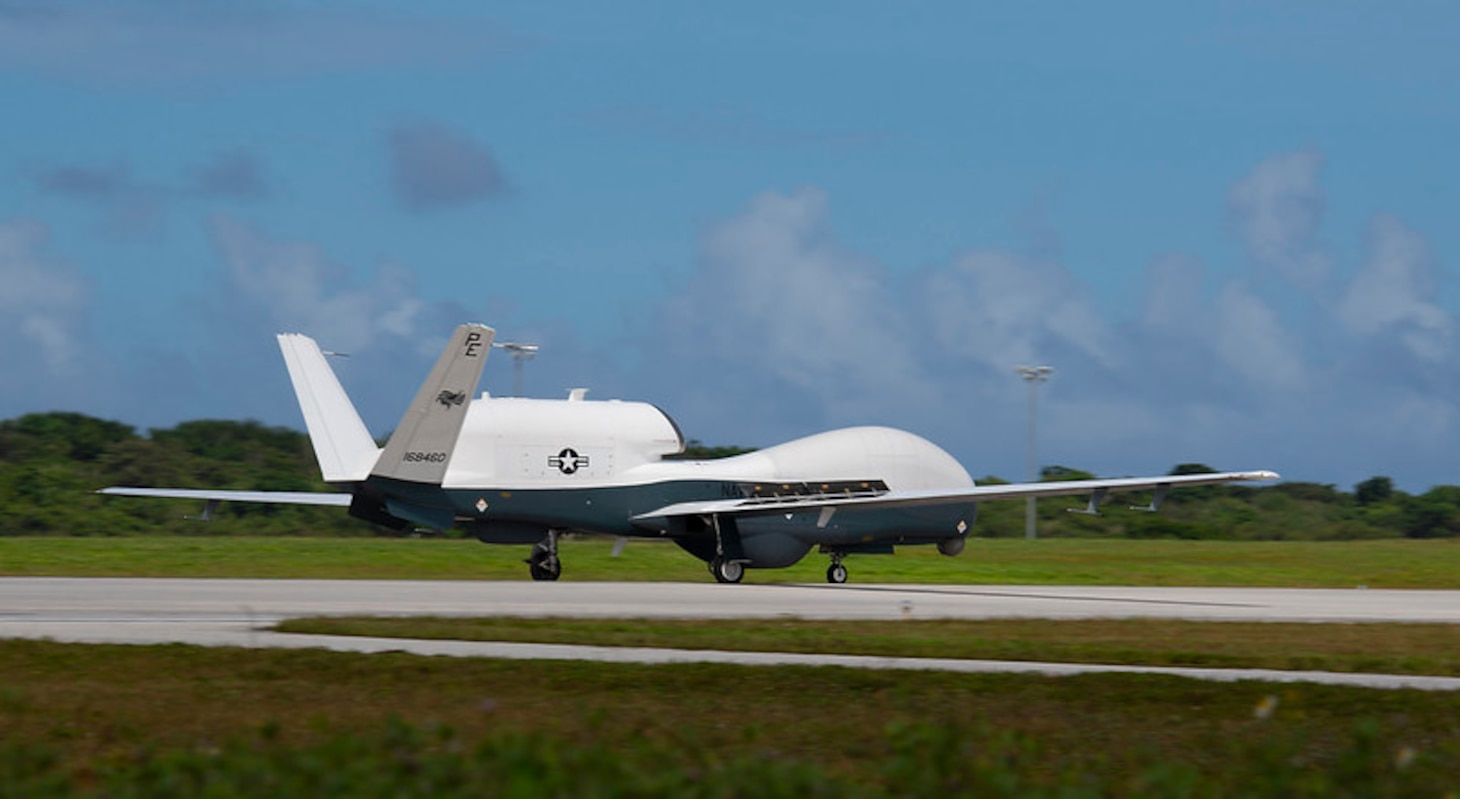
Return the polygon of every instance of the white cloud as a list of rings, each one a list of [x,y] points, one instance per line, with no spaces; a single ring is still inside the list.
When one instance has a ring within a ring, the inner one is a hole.
[[[906,320],[898,313],[888,277],[878,263],[846,251],[836,243],[827,227],[827,197],[818,189],[804,189],[791,194],[767,193],[755,198],[742,214],[712,227],[703,237],[695,271],[666,310],[666,327],[675,339],[664,343],[691,360],[707,355],[742,368],[751,368],[810,393],[831,406],[861,405],[881,388],[912,397],[924,389],[925,380],[917,372],[906,332]]]
[[[1052,261],[999,251],[976,251],[959,257],[946,269],[936,270],[927,276],[924,292],[926,321],[936,329],[941,343],[952,353],[971,358],[1003,372],[1017,365],[1046,360],[1053,349],[1073,352],[1108,366],[1117,360],[1106,323],[1102,321],[1086,291],[1065,268]]]
[[[260,231],[221,214],[210,223],[214,245],[225,267],[232,303],[244,302],[269,318],[274,329],[307,332],[333,348],[351,350],[366,347],[383,334],[406,338],[418,333],[415,322],[422,305],[409,270],[394,264],[381,265],[370,283],[356,286],[347,269],[329,259],[319,248],[311,244],[274,241]],[[427,335],[436,336],[440,331],[420,331]]]
[[[74,373],[79,367],[84,346],[84,317],[90,300],[87,282],[72,267],[43,254],[50,236],[45,226],[29,220],[0,221],[0,330],[5,344],[0,349],[8,372],[17,377],[7,381],[13,391],[39,375],[33,374],[19,378],[34,369],[48,375]]]
[[[1338,309],[1339,316],[1351,331],[1363,335],[1396,334],[1414,356],[1432,363],[1446,359],[1454,353],[1454,319],[1434,302],[1434,259],[1424,238],[1391,215],[1381,215],[1374,220],[1369,231],[1369,253],[1366,261],[1355,275]]]
[[[562,343],[533,364],[534,381],[551,380],[592,363],[594,388],[625,387],[624,397],[654,400],[681,420],[687,434],[710,442],[763,445],[842,424],[884,423],[916,430],[946,447],[978,474],[1019,475],[1023,473],[1025,392],[1010,368],[1022,362],[1050,362],[1058,371],[1041,395],[1041,461],[1122,474],[1199,461],[1223,468],[1277,468],[1299,478],[1352,483],[1378,473],[1405,479],[1435,470],[1460,419],[1452,316],[1435,300],[1436,265],[1422,235],[1389,216],[1374,220],[1369,253],[1349,284],[1326,287],[1335,302],[1276,303],[1193,256],[1177,253],[1154,259],[1147,270],[1144,302],[1123,321],[1063,265],[1058,248],[1029,253],[974,249],[935,266],[902,273],[850,248],[837,236],[827,193],[807,188],[757,195],[737,214],[705,228],[691,269],[650,317],[656,321],[638,341]],[[374,427],[387,430],[415,382],[400,375],[417,373],[449,326],[472,314],[449,313],[416,293],[407,270],[386,265],[363,283],[311,245],[276,241],[233,220],[219,219],[214,234],[235,297],[273,327],[303,328],[338,348],[375,352],[368,403],[382,395]],[[1316,216],[1274,228],[1282,257],[1315,253],[1319,230]],[[1263,163],[1244,184],[1281,185],[1272,173],[1313,175],[1318,156],[1307,153],[1296,165],[1280,157]],[[596,349],[632,349],[642,369],[628,377]],[[1282,214],[1256,202],[1243,240]],[[1320,209],[1325,198],[1307,178],[1286,183],[1311,187],[1300,206]],[[1402,346],[1413,358],[1389,357]]]
[[[1313,301],[1278,303],[1191,255],[1174,253],[1153,260],[1147,270],[1144,301],[1128,320],[1097,304],[1088,288],[1062,263],[1059,248],[1037,248],[1037,254],[985,249],[969,251],[940,265],[902,274],[846,247],[834,233],[827,195],[818,189],[758,196],[743,212],[712,227],[702,240],[695,270],[666,303],[656,341],[646,343],[652,370],[669,375],[648,396],[685,415],[690,435],[745,443],[743,430],[759,430],[755,443],[774,443],[776,432],[806,433],[838,424],[874,422],[910,427],[946,446],[976,473],[1022,474],[1025,393],[1010,367],[1027,362],[1051,363],[1058,371],[1041,396],[1041,461],[1119,473],[1200,461],[1222,467],[1289,469],[1295,478],[1350,481],[1422,468],[1410,456],[1439,457],[1434,438],[1451,434],[1460,416],[1452,316],[1434,300],[1435,263],[1421,235],[1389,216],[1376,219],[1370,234],[1371,252],[1348,286],[1338,285],[1319,244],[1324,196],[1318,185],[1319,154],[1299,153],[1269,158],[1238,182],[1231,195],[1235,231],[1256,259],[1308,290]],[[1404,359],[1386,358],[1388,340],[1445,369],[1417,371]]]
[[[197,390],[208,394],[192,400],[226,417],[256,418],[298,425],[298,411],[282,371],[272,335],[279,332],[302,332],[316,339],[323,348],[349,354],[351,358],[333,363],[367,425],[378,434],[391,430],[454,326],[477,316],[452,300],[430,300],[420,295],[413,270],[399,262],[385,261],[363,278],[311,243],[281,240],[225,214],[212,218],[209,229],[219,264],[212,291],[197,303],[203,311],[204,346],[197,347]]]
[[[1205,318],[1209,315],[1203,295],[1206,278],[1204,265],[1197,259],[1181,254],[1160,257],[1151,264],[1146,273],[1144,308],[1142,322],[1146,327],[1170,333],[1191,336],[1210,326]]]
[[[1322,223],[1325,201],[1318,181],[1324,158],[1316,151],[1307,150],[1270,157],[1259,164],[1230,190],[1227,212],[1250,256],[1261,265],[1275,269],[1301,290],[1313,290],[1322,285],[1330,270],[1330,261],[1318,248],[1318,234]]]
[[[1040,247],[1045,256],[995,250],[972,250],[941,265],[901,275],[845,247],[835,235],[825,193],[815,188],[789,194],[769,193],[755,198],[743,212],[710,228],[702,240],[695,270],[667,301],[653,341],[645,342],[651,370],[662,377],[655,399],[685,415],[691,435],[737,437],[745,427],[801,434],[844,423],[886,423],[918,429],[954,451],[979,473],[1022,474],[1024,390],[1011,369],[1020,363],[1052,363],[1058,371],[1042,402],[1045,461],[1100,468],[1133,468],[1128,449],[1134,446],[1165,467],[1177,462],[1217,460],[1247,437],[1231,432],[1233,423],[1273,412],[1312,387],[1302,339],[1290,333],[1277,310],[1239,284],[1220,285],[1209,294],[1202,262],[1180,254],[1157,259],[1149,269],[1145,304],[1134,321],[1119,322],[1059,260],[1059,248]],[[1223,440],[1221,451],[1202,451],[1214,438]]]
[[[1303,388],[1306,382],[1306,367],[1302,356],[1300,339],[1287,332],[1274,310],[1239,284],[1230,284],[1223,290],[1217,302],[1217,325],[1215,348],[1229,369],[1247,379],[1257,388],[1280,391],[1293,391]]]
[[[1419,480],[1445,481],[1460,423],[1460,362],[1454,349],[1454,320],[1433,284],[1444,274],[1422,235],[1394,217],[1379,216],[1370,227],[1368,252],[1346,284],[1327,274],[1329,302],[1278,303],[1194,256],[1178,253],[1155,258],[1147,268],[1144,303],[1130,310],[1101,307],[1052,247],[1033,247],[1034,253],[975,248],[931,267],[902,271],[850,248],[837,236],[830,200],[819,188],[756,195],[737,213],[705,228],[691,269],[647,318],[655,320],[640,339],[601,341],[565,325],[529,369],[530,386],[591,385],[596,395],[654,400],[684,423],[686,434],[712,442],[762,445],[841,424],[884,423],[913,429],[948,448],[977,474],[1023,474],[1025,392],[1010,367],[1035,360],[1058,369],[1040,397],[1041,462],[1126,474],[1195,460],[1226,468],[1277,468],[1298,479],[1351,482],[1388,473],[1415,489]],[[197,303],[206,315],[190,372],[163,358],[146,381],[136,376],[98,395],[156,404],[161,393],[190,419],[205,413],[298,424],[270,333],[296,329],[357,357],[336,364],[374,431],[389,430],[452,326],[480,314],[420,295],[409,267],[387,262],[366,275],[337,262],[312,243],[282,240],[225,215],[209,224],[219,266],[211,295]],[[0,355],[8,373],[43,375],[86,359],[87,285],[68,266],[45,255],[45,228],[33,222],[0,222]],[[1266,241],[1271,263],[1318,253],[1319,215],[1302,213],[1282,224],[1284,201],[1246,201],[1292,194],[1311,212],[1325,203],[1316,183],[1317,154],[1270,158],[1240,182],[1244,242]],[[165,420],[127,410],[123,419]],[[540,319],[514,320],[529,331]]]

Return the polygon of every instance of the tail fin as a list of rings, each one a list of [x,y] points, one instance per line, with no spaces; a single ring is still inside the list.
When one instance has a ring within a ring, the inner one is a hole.
[[[375,465],[372,475],[406,481],[439,485],[443,479],[463,423],[469,401],[474,393],[495,334],[493,328],[474,323],[459,326],[428,377],[399,423]]]
[[[331,484],[364,481],[379,457],[380,451],[314,340],[301,334],[279,334],[278,340],[320,466],[323,479]]]

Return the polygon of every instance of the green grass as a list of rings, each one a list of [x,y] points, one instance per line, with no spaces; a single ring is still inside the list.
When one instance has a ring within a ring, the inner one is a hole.
[[[1093,675],[1071,678],[864,671],[834,668],[754,668],[707,664],[647,665],[504,661],[299,651],[89,646],[11,640],[0,644],[0,795],[215,796],[303,795],[398,796],[512,795],[519,796],[853,796],[926,795],[1037,796],[1441,796],[1460,787],[1460,694],[1247,683],[1219,684],[1144,675]]]
[[[1040,676],[886,672],[830,668],[529,662],[295,651],[65,645],[0,640],[0,796],[457,796],[822,796],[957,795],[1008,796],[1440,796],[1460,790],[1460,694],[1248,683],[1220,684],[1149,675]],[[1008,623],[811,625],[787,621],[714,624],[711,644],[702,628],[645,630],[642,622],[609,622],[593,636],[755,648],[886,648],[889,653],[1057,659],[1233,665],[1256,658],[1277,667],[1448,674],[1456,671],[1456,629],[1441,625],[1203,625],[1180,622]],[[959,559],[913,547],[894,557],[850,557],[854,582],[1298,586],[1398,588],[1460,588],[1460,543],[1453,541],[1298,543],[975,539]],[[0,538],[0,573],[9,575],[525,579],[525,547],[491,547],[460,539],[191,538]],[[710,580],[703,565],[670,545],[632,541],[621,558],[610,558],[611,541],[574,539],[564,544],[565,580]],[[749,573],[749,582],[821,581],[826,559],[814,555],[792,569]],[[504,625],[583,641],[578,621],[513,622]]]
[[[576,644],[610,646],[1037,661],[1137,665],[1310,670],[1460,676],[1460,624],[1329,624],[1201,622],[1162,620],[979,620],[829,621],[791,619],[731,620],[389,617],[328,617],[286,620],[276,627],[282,632],[426,639]]]
[[[891,583],[1247,586],[1413,588],[1460,589],[1460,539],[1329,542],[1270,542],[1054,539],[1039,540],[972,539],[962,556],[945,559],[930,547],[906,547],[893,556],[851,556],[847,561],[854,583]],[[489,546],[463,539],[184,537],[48,538],[0,537],[0,575],[433,579],[526,580],[526,546]],[[612,542],[604,539],[569,539],[563,543],[564,580],[643,580],[710,581],[704,565],[668,542],[631,541],[620,558],[611,557]],[[749,570],[746,582],[823,582],[826,558],[814,553],[789,570]]]

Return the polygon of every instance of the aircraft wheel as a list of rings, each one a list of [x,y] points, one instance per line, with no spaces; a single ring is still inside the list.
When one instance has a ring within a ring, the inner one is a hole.
[[[561,573],[561,563],[555,559],[544,558],[537,560],[529,561],[529,572],[534,581],[556,581]]]
[[[738,583],[742,580],[744,573],[744,565],[737,561],[727,561],[722,557],[718,556],[710,562],[710,568],[717,581],[721,583]]]
[[[827,582],[834,584],[842,584],[846,582],[848,578],[848,570],[842,563],[834,563],[828,567],[826,574]]]

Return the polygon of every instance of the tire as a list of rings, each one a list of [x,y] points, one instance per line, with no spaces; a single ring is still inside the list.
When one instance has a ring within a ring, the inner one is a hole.
[[[561,563],[556,563],[551,567],[545,564],[546,558],[542,561],[536,562],[529,564],[530,575],[534,581],[556,581],[559,577],[561,573]]]
[[[846,568],[843,564],[833,564],[828,567],[826,574],[827,582],[833,584],[844,584],[848,578],[848,572]]]
[[[710,562],[711,571],[719,583],[738,583],[744,578],[744,567],[742,563],[735,561],[728,561],[718,556]]]

